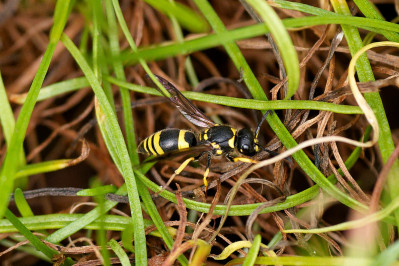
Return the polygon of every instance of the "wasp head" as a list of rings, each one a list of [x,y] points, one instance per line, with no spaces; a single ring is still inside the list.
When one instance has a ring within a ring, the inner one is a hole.
[[[251,130],[247,128],[243,128],[238,131],[236,139],[236,143],[235,145],[238,151],[244,155],[248,156],[252,156],[256,154],[259,150],[259,145],[258,147],[257,141],[254,134]]]

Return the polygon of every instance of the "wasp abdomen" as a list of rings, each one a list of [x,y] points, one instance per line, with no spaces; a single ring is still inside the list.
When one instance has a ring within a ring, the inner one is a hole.
[[[196,135],[192,132],[187,130],[173,129],[164,129],[153,134],[141,142],[138,148],[138,152],[148,155],[160,156],[168,152],[184,150],[197,145]]]

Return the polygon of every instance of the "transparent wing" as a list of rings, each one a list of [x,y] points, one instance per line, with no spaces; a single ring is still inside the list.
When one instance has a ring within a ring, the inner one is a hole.
[[[154,74],[155,76],[170,94],[169,100],[174,103],[183,116],[187,119],[192,123],[200,127],[207,128],[215,125],[216,124],[207,117],[189,100],[173,85],[169,82],[163,78],[159,76]],[[163,94],[161,90],[155,86],[158,91]],[[166,95],[163,96],[167,97]]]

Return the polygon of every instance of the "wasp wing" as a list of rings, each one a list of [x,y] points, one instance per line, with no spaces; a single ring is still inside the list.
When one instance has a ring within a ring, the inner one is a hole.
[[[155,87],[159,92],[169,99],[172,103],[176,105],[176,106],[183,116],[187,119],[192,123],[200,127],[207,128],[215,125],[216,124],[207,117],[189,100],[173,85],[169,82],[163,78],[159,76],[154,74],[154,75],[158,80],[170,94],[170,97],[167,97],[156,85]]]

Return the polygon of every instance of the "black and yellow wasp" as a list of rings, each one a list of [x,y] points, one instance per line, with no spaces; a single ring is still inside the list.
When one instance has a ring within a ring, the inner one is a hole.
[[[175,172],[172,178],[180,173],[191,161],[200,159],[203,155],[207,154],[207,164],[203,179],[206,189],[208,185],[207,178],[209,171],[212,156],[225,156],[232,161],[255,162],[249,158],[241,157],[233,157],[232,155],[235,150],[241,154],[247,156],[253,156],[261,150],[266,150],[258,142],[258,135],[261,125],[267,114],[262,119],[256,129],[255,134],[251,129],[245,128],[238,130],[230,126],[217,124],[212,121],[208,118],[190,101],[176,88],[166,80],[156,74],[155,76],[159,81],[170,94],[170,97],[164,95],[160,89],[155,88],[171,101],[178,109],[184,117],[197,126],[205,129],[198,134],[189,130],[175,129],[176,128],[160,130],[145,139],[138,145],[138,151],[148,156],[153,156],[156,158],[165,156],[172,153],[188,152],[192,151],[200,154],[196,156],[188,158]]]

